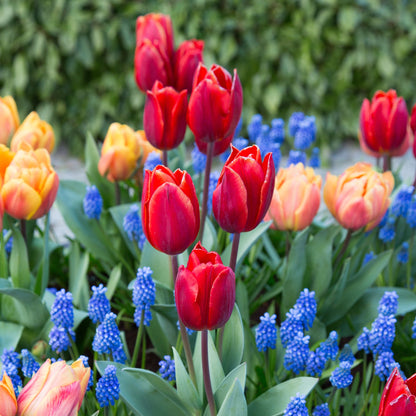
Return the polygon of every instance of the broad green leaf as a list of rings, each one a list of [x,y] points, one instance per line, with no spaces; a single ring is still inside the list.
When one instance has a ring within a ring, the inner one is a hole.
[[[169,355],[171,354],[171,346],[175,345],[176,341],[177,333],[176,325],[170,321],[161,314],[157,312],[152,309],[152,319],[149,326],[146,327],[146,331],[150,338],[154,347],[160,356]]]
[[[247,405],[246,400],[244,394],[244,390],[241,385],[238,379],[235,380],[231,388],[227,394],[219,411],[217,416],[247,416]]]
[[[235,380],[239,380],[238,381],[243,390],[245,389],[247,367],[246,363],[242,363],[231,371],[224,379],[214,393],[215,400],[216,402],[217,408],[220,408],[224,401],[225,401],[226,397],[229,392],[233,387]]]
[[[14,350],[17,346],[23,331],[24,327],[23,325],[15,324],[16,323],[6,322],[0,321],[0,351],[4,351],[6,349],[10,349]]]
[[[119,282],[121,278],[122,266],[120,262],[119,264],[114,267],[111,271],[107,285],[107,289],[106,296],[110,301],[113,296],[117,288]]]
[[[319,379],[311,377],[297,377],[276,385],[256,398],[256,399],[248,405],[248,416],[279,416],[283,414],[289,402],[291,397],[295,396],[297,392],[305,396],[314,388]]]
[[[211,219],[207,217],[205,220],[204,233],[202,243],[203,247],[204,247],[209,251],[215,251],[216,247],[215,248],[216,245],[217,237],[215,228],[210,220]]]
[[[79,245],[76,241],[71,243],[71,250],[69,256],[69,290],[72,294],[73,298],[73,304],[83,309],[87,309],[90,296],[89,292],[89,288],[87,275],[89,263],[89,256],[87,252],[81,253]]]
[[[244,348],[244,329],[240,313],[237,305],[235,305],[231,316],[224,329],[222,349],[222,361],[225,374],[229,373],[229,372],[240,364],[242,359]]]
[[[123,205],[118,205],[110,208],[109,211],[114,221],[117,226],[122,237],[131,254],[135,257],[137,256],[138,248],[136,243],[131,241],[128,237],[127,233],[125,232],[123,224],[125,216],[133,204],[121,204]],[[140,204],[135,204],[139,205],[140,208]]]
[[[16,288],[29,289],[31,285],[31,279],[27,249],[26,244],[21,233],[17,228],[13,228],[13,244],[9,262],[10,272],[13,285]]]
[[[173,347],[173,352],[175,363],[176,388],[179,396],[183,401],[187,403],[192,407],[196,409],[200,409],[202,405],[202,402],[196,389],[184,365],[178,352]]]
[[[159,251],[154,248],[146,241],[143,248],[140,267],[144,267],[147,266],[151,268],[153,272],[152,278],[156,281],[168,287],[173,288],[172,272],[170,258],[168,255]]]
[[[241,233],[240,238],[238,252],[237,257],[236,270],[239,265],[247,254],[251,247],[270,226],[273,221],[269,221],[260,223],[254,230],[245,233]],[[221,255],[221,259],[225,265],[229,265],[231,253],[232,246],[231,242],[226,248]]]

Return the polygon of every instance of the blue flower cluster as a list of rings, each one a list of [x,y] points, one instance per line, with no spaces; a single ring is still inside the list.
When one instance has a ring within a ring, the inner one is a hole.
[[[330,381],[333,386],[339,389],[345,388],[349,386],[352,382],[353,378],[351,371],[352,364],[347,361],[341,361],[339,365],[333,372],[330,377]]]
[[[3,229],[2,233],[5,240],[5,250],[7,255],[10,255],[13,245],[13,238],[11,234],[11,231],[6,229]]]
[[[112,365],[108,365],[105,370],[105,374],[98,380],[96,387],[96,397],[100,407],[106,407],[115,404],[115,401],[119,399],[120,387],[116,374],[116,367]]]
[[[211,215],[212,211],[212,203],[213,193],[216,188],[220,174],[220,172],[216,171],[214,171],[210,173],[209,181],[208,194],[208,202],[207,207],[208,215]]]
[[[87,187],[86,194],[83,200],[83,206],[85,215],[90,219],[95,219],[99,220],[102,212],[103,204],[103,200],[99,191],[95,185]]]
[[[297,392],[296,396],[290,398],[290,400],[284,412],[283,416],[308,416],[309,414],[306,404],[305,396],[304,396]]]
[[[139,215],[139,207],[137,204],[133,204],[128,211],[124,217],[123,222],[123,227],[128,237],[131,241],[135,241],[140,249],[142,251],[146,238],[143,232],[141,219]]]
[[[40,366],[31,353],[26,349],[22,349],[21,351],[22,361],[22,372],[24,376],[25,377],[30,378],[39,370]]]
[[[49,343],[52,349],[53,350],[59,353],[67,350],[71,343],[71,339],[75,342],[75,333],[72,328],[74,324],[74,314],[72,302],[72,295],[70,291],[66,292],[64,288],[56,292],[56,296],[50,312],[51,320],[54,325],[49,334]]]
[[[329,407],[327,403],[323,403],[323,404],[316,406],[313,412],[312,416],[330,416],[330,412]]]
[[[150,152],[144,164],[143,171],[143,175],[146,169],[147,170],[153,171],[153,169],[157,166],[162,164],[162,160],[161,160],[159,152],[158,152],[152,151],[154,152]]]
[[[87,386],[87,391],[89,391],[93,385],[94,384],[93,377],[93,370],[91,367],[90,371],[90,375],[89,380]],[[89,361],[87,356],[82,355],[81,354],[79,358],[81,359],[84,366],[85,367],[89,367]]]
[[[6,373],[12,381],[13,387],[16,397],[19,395],[19,391],[22,386],[22,381],[18,373],[22,365],[21,361],[19,357],[19,354],[11,349],[4,349],[1,358],[2,366],[1,379],[4,373]]]
[[[205,169],[207,156],[201,152],[198,148],[196,144],[194,144],[194,147],[191,153],[192,162],[193,168],[195,173],[198,174],[202,173]]]
[[[159,367],[160,367],[159,371],[161,375],[161,377],[169,381],[174,381],[175,379],[175,362],[169,355],[165,355],[163,360],[159,361]]]
[[[261,321],[256,330],[256,346],[259,351],[265,351],[269,348],[274,350],[276,347],[277,334],[276,321],[276,315],[274,314],[270,316],[267,312],[262,316],[260,317],[260,321]]]
[[[89,317],[93,323],[103,322],[104,318],[107,313],[111,312],[111,308],[110,303],[106,296],[107,288],[102,285],[104,284],[99,284],[99,286],[92,286],[91,289],[93,293],[89,301],[88,306],[88,311]]]
[[[153,273],[150,267],[144,267],[138,269],[137,273],[137,277],[134,283],[133,288],[133,303],[136,308],[134,315],[134,320],[137,326],[139,327],[141,323],[141,319],[142,311],[144,312],[144,318],[143,325],[148,326],[152,318],[150,308],[155,302],[155,284],[152,278]]]

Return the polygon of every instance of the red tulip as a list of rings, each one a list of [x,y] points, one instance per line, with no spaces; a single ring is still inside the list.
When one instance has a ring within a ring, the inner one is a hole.
[[[197,69],[199,64],[203,62],[203,54],[204,42],[200,40],[185,40],[175,52],[174,65],[174,72],[175,86],[178,91],[182,91],[183,89],[187,89],[188,93],[191,93],[192,89],[194,75]]]
[[[158,250],[170,255],[178,254],[184,251],[195,239],[199,230],[200,223],[199,204],[191,177],[186,171],[177,170],[173,173],[165,166],[159,165],[152,171],[146,170],[143,187],[142,202],[142,222],[145,235],[151,245]]]
[[[409,144],[409,138],[407,133],[408,119],[408,113],[404,99],[401,97],[397,97],[396,90],[390,90],[386,93],[382,91],[377,91],[373,97],[371,103],[367,98],[363,102],[360,114],[360,143],[363,150],[367,153],[376,157],[380,157],[385,155],[394,156],[401,156],[408,150]]]
[[[416,414],[416,373],[407,380],[403,380],[398,369],[394,368],[386,384],[381,398],[378,416],[412,416]]]
[[[255,228],[261,221],[264,217],[269,207],[273,194],[275,179],[275,170],[273,160],[270,153],[267,154],[262,162],[260,151],[257,146],[254,145],[239,151],[232,145],[232,151],[223,168],[216,188],[213,194],[213,212],[215,217],[221,228],[231,233],[237,233],[249,231]]]
[[[214,142],[213,155],[214,156],[220,155],[230,148],[230,145],[234,136],[234,133],[229,136],[225,138],[222,140]],[[208,147],[208,143],[199,139],[199,138],[195,137],[195,142],[200,152],[206,155],[207,155]]]
[[[185,89],[179,93],[171,87],[164,87],[158,80],[154,85],[151,91],[147,91],[147,97],[144,112],[143,124],[145,133],[148,140],[155,147],[162,150],[169,150],[178,146],[183,140],[186,128],[187,98],[187,93]]]
[[[214,252],[208,252],[199,242],[192,251],[186,268],[182,265],[179,269],[175,285],[175,298],[178,314],[185,326],[194,330],[202,330],[206,329],[210,330],[221,327],[227,322],[231,315],[235,300],[235,277],[234,273],[230,267],[224,266],[218,253]]]
[[[411,113],[410,122],[410,128],[413,134],[413,154],[416,159],[416,156],[416,113],[416,104],[415,104],[412,109]]]
[[[213,142],[221,140],[233,134],[240,118],[242,109],[243,97],[241,84],[235,69],[233,78],[223,67],[217,65],[213,65],[210,70],[200,64],[194,76],[193,89],[190,98],[188,109],[188,124],[197,139],[206,142]]]

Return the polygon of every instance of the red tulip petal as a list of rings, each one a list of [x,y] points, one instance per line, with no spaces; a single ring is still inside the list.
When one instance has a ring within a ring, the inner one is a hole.
[[[399,370],[396,368],[394,368],[389,377],[387,381],[384,389],[382,395],[380,403],[379,412],[379,416],[385,415],[384,411],[389,404],[389,403],[402,394],[406,394],[408,390],[403,379],[400,374]]]
[[[164,132],[164,128],[165,124],[162,109],[156,96],[153,92],[147,90],[146,97],[146,102],[144,110],[143,119],[143,125],[146,137],[151,144],[155,147],[159,149],[164,149],[165,142],[163,144]]]
[[[387,150],[393,150],[398,149],[406,138],[408,122],[409,117],[405,101],[401,96],[400,98],[395,101],[393,105],[387,127]]]
[[[243,102],[243,92],[240,80],[237,73],[236,69],[234,69],[234,74],[233,83],[231,89],[231,110],[229,122],[229,128],[226,135],[233,134],[238,123],[240,119],[242,110]]]
[[[373,128],[374,134],[374,139],[377,143],[377,147],[375,150],[380,148],[384,150],[388,149],[387,136],[387,129],[388,121],[391,109],[391,105],[390,101],[386,98],[380,98],[373,102],[371,108]]]

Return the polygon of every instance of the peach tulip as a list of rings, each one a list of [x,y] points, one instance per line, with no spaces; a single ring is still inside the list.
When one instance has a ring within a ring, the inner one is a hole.
[[[323,194],[324,200],[330,212],[343,227],[350,230],[357,230],[365,226],[367,231],[375,227],[381,220],[387,210],[390,203],[389,197],[394,187],[394,179],[392,173],[388,171],[381,174],[373,170],[370,164],[361,162],[350,167],[342,174],[338,177],[329,173],[327,174],[326,183],[324,187]]]
[[[18,410],[17,416],[34,416],[38,415],[47,416],[63,415],[68,416],[76,416],[81,406],[86,390],[90,374],[90,367],[84,367],[81,360],[75,361],[72,365],[68,365],[65,361],[58,361],[52,364],[48,359],[22,390],[17,400]]]
[[[102,176],[106,176],[108,180],[112,182],[129,179],[134,172],[137,166],[137,162],[142,152],[138,137],[135,131],[128,126],[117,123],[112,123],[109,128],[101,150],[101,157],[98,166],[98,170]]]
[[[12,383],[10,379],[5,372],[2,379],[0,383],[0,416],[15,416],[17,411],[17,403]]]
[[[272,219],[274,228],[281,230],[292,230],[297,231],[302,230],[310,225],[319,208],[320,202],[321,176],[315,174],[313,169],[309,167],[305,168],[301,162],[296,165],[291,165],[287,168],[280,168],[276,176],[275,185],[271,204],[265,219]]]
[[[16,152],[21,146],[23,142],[28,144],[35,150],[39,148],[45,148],[50,153],[53,151],[55,143],[55,136],[51,125],[40,118],[36,111],[32,111],[25,119],[17,130],[12,138],[10,146],[12,151]]]
[[[13,159],[7,167],[4,176],[4,182],[0,193],[4,206],[5,212],[15,218],[28,220],[40,218],[48,212],[55,200],[59,184],[59,180],[58,176],[51,165],[49,152],[45,149],[32,150],[27,144],[24,144],[22,149],[18,150]]]
[[[0,97],[0,143],[6,145],[8,144],[9,139],[19,127],[20,121],[15,101],[10,95],[5,97]]]

